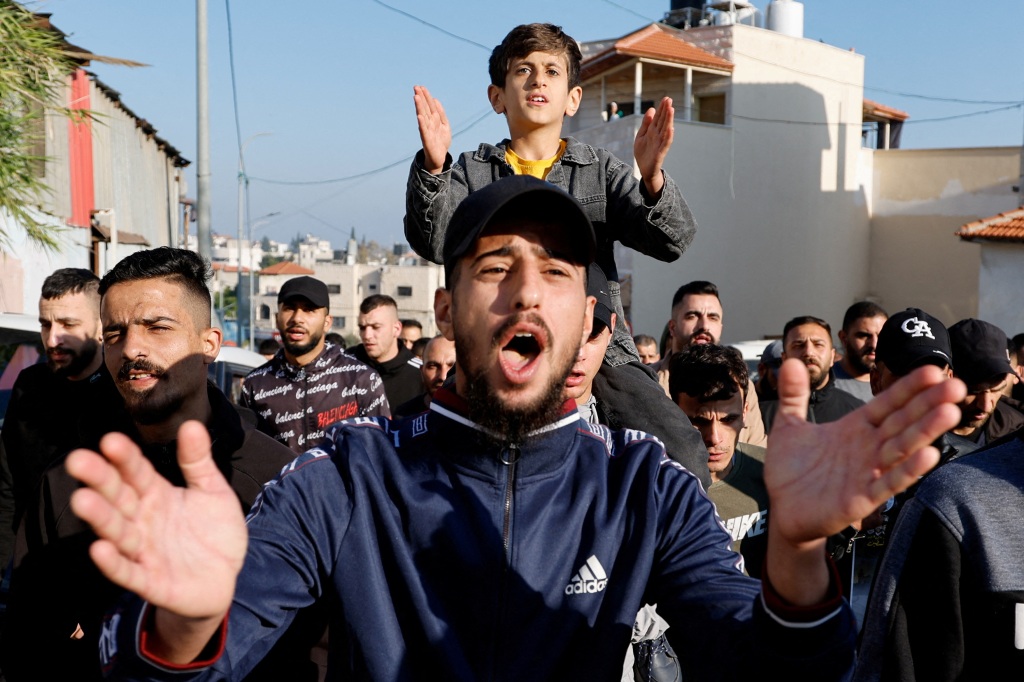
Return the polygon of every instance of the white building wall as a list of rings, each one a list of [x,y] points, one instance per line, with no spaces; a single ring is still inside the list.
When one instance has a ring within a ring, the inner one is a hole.
[[[986,242],[981,244],[981,263],[979,279],[979,296],[977,318],[990,322],[1000,328],[1010,337],[1024,331],[1024,307],[1021,303],[1021,292],[1024,292],[1024,245],[1012,243],[1007,244]]]
[[[922,308],[949,326],[962,318],[982,316],[978,292],[986,292],[984,279],[980,274],[982,263],[982,245],[961,241],[952,234],[964,224],[1018,208],[1019,196],[1012,190],[1019,180],[1021,148],[1017,147],[979,148],[877,151],[873,153],[873,189],[871,231],[871,290],[877,301],[890,312],[910,307]]]
[[[669,315],[672,295],[679,286],[694,279],[707,279],[719,285],[725,310],[725,341],[734,341],[780,334],[785,321],[800,314],[815,314],[837,325],[849,304],[867,294],[869,220],[865,192],[859,183],[860,127],[864,57],[826,45],[742,25],[693,30],[684,35],[729,59],[736,65],[728,94],[729,126],[676,122],[675,142],[664,167],[677,181],[696,218],[699,232],[689,250],[676,263],[666,264],[635,254],[632,265],[632,320],[635,332],[659,335]],[[607,138],[615,124],[577,132],[586,141]],[[651,83],[652,92],[665,88]]]

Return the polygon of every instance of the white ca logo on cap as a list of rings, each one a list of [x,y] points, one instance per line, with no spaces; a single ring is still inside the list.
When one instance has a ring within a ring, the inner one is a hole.
[[[934,340],[935,338],[930,328],[930,325],[925,321],[920,320],[916,317],[906,319],[901,326],[902,330],[913,337],[919,337],[926,336]]]

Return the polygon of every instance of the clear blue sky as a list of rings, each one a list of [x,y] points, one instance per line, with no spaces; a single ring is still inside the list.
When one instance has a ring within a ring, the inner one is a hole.
[[[386,244],[401,239],[407,164],[419,146],[412,100],[412,85],[423,84],[442,100],[456,131],[469,127],[452,142],[456,152],[501,139],[506,131],[502,118],[488,111],[486,61],[489,51],[516,24],[538,21],[557,23],[580,42],[621,36],[663,16],[670,0],[522,0],[498,3],[463,0],[323,0],[297,4],[265,0],[234,0],[230,4],[241,138],[268,131],[246,147],[253,221],[273,211],[281,214],[260,225],[255,234],[285,241],[297,233],[315,233],[340,248],[351,230]],[[930,119],[995,109],[999,104],[948,103],[897,94],[996,102],[1024,101],[1024,82],[1019,35],[1024,22],[1024,1],[990,0],[982,5],[957,1],[805,0],[805,36],[866,55],[866,97],[903,109],[913,117],[904,131],[903,147],[912,148],[1021,145],[1024,132],[1022,108],[941,122]],[[90,69],[121,94],[125,103],[191,160],[189,194],[195,197],[195,3],[190,0],[42,0],[26,4],[32,11],[52,13],[52,21],[77,44],[99,54],[135,60],[152,66],[136,69],[95,64]],[[225,0],[208,0],[214,232],[236,234],[237,147],[231,86]],[[397,163],[372,176],[342,182],[302,185],[272,184],[264,181],[315,182],[348,177]],[[415,19],[432,23],[460,38],[447,35]],[[387,8],[383,3],[417,17],[412,18]],[[753,0],[762,11],[769,0]]]

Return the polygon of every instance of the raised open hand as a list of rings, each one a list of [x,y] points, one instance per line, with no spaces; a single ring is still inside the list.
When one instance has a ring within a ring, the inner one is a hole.
[[[806,366],[793,358],[784,363],[779,374],[779,409],[770,434],[764,474],[770,498],[771,522],[775,535],[794,545],[829,536],[866,517],[889,497],[906,489],[938,462],[939,453],[930,443],[958,423],[960,414],[956,405],[966,393],[963,382],[948,379],[934,366],[917,369],[870,402],[836,422],[812,425],[805,420],[810,391]]]
[[[237,577],[244,561],[247,544],[247,532],[238,499],[214,463],[207,429],[197,421],[183,423],[178,433],[178,460],[188,487],[176,487],[160,476],[134,443],[123,434],[107,434],[99,445],[104,456],[87,450],[75,450],[66,461],[67,471],[86,486],[74,492],[70,502],[74,513],[91,525],[99,538],[90,549],[91,558],[109,580],[183,619],[220,621],[231,604]]]
[[[645,113],[634,142],[634,157],[648,192],[653,197],[659,197],[663,184],[662,165],[672,144],[674,136],[674,109],[671,98],[664,97],[659,104],[657,110],[650,108]]]
[[[447,154],[451,144],[452,138],[451,128],[443,107],[439,100],[431,96],[426,87],[416,85],[414,89],[414,99],[418,125],[424,153],[424,168],[432,174],[438,174],[442,172]]]

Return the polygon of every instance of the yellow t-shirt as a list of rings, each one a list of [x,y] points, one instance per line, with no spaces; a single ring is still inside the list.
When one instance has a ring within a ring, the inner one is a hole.
[[[516,174],[521,175],[529,175],[541,179],[545,179],[552,166],[560,159],[564,152],[566,147],[566,141],[562,139],[556,154],[548,159],[540,160],[529,160],[520,158],[511,148],[507,148],[505,156],[507,161],[511,166]]]

